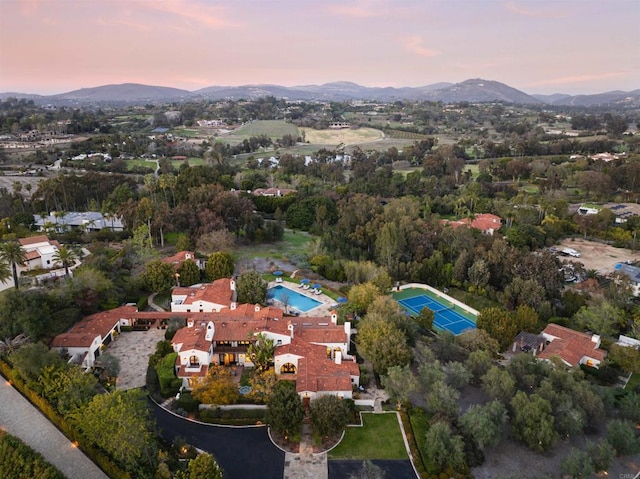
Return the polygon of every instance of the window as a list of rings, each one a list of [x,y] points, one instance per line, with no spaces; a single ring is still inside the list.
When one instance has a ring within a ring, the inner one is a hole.
[[[197,355],[193,355],[189,358],[189,362],[188,366],[191,367],[200,367],[199,358]]]
[[[281,374],[295,374],[296,372],[296,368],[294,364],[290,363],[286,363],[282,365],[281,370]]]

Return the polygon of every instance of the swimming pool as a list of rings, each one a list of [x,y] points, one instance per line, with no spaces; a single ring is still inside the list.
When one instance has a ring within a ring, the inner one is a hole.
[[[267,299],[273,299],[289,306],[299,311],[306,312],[322,304],[322,302],[315,300],[286,287],[282,285],[277,285],[267,290]]]

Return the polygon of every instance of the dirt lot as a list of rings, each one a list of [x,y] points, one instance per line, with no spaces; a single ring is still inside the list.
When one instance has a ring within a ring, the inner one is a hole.
[[[370,128],[348,129],[333,129],[317,130],[309,128],[300,129],[305,132],[305,140],[312,144],[327,145],[336,145],[341,144],[350,145],[370,142],[376,140],[382,139],[385,135],[379,130]]]
[[[603,275],[614,271],[616,263],[623,262],[629,260],[635,262],[640,260],[640,251],[633,252],[628,249],[614,247],[596,242],[589,241],[581,239],[568,239],[561,242],[559,249],[563,247],[573,248],[581,254],[581,258],[575,258],[568,256],[561,258],[572,261],[582,263],[587,270],[594,269]]]

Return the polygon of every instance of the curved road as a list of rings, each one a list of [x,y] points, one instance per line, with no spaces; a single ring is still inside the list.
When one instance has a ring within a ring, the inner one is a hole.
[[[208,425],[187,420],[170,413],[149,400],[152,413],[155,417],[161,434],[164,439],[170,442],[179,437],[198,448],[213,454],[224,471],[224,479],[247,479],[251,478],[270,479],[283,479],[285,453],[274,446],[268,436],[266,427],[237,428]]]

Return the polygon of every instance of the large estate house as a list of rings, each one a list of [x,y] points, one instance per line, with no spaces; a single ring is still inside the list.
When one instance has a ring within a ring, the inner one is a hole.
[[[30,271],[36,269],[48,269],[53,268],[56,264],[54,258],[60,247],[60,243],[54,240],[50,240],[45,234],[40,236],[36,236],[18,239],[19,244],[25,252],[25,258],[24,267]]]
[[[186,326],[177,331],[171,342],[172,348],[178,355],[175,366],[176,374],[185,388],[191,389],[197,380],[206,376],[211,365],[253,367],[248,348],[261,337],[272,340],[275,347],[274,357],[275,373],[281,379],[295,380],[297,390],[301,397],[311,399],[317,396],[331,394],[351,399],[353,388],[359,386],[359,368],[349,351],[352,331],[350,321],[339,326],[337,311],[331,311],[329,316],[315,317],[285,317],[282,309],[276,307],[236,303],[235,280],[227,278],[190,288],[174,288],[171,312],[139,312],[135,306],[124,306],[87,317],[68,331],[56,337],[51,345],[54,349],[67,351],[70,357],[87,369],[93,367],[102,347],[107,345],[121,326],[133,326],[140,320],[160,320],[178,316],[186,318]]]

